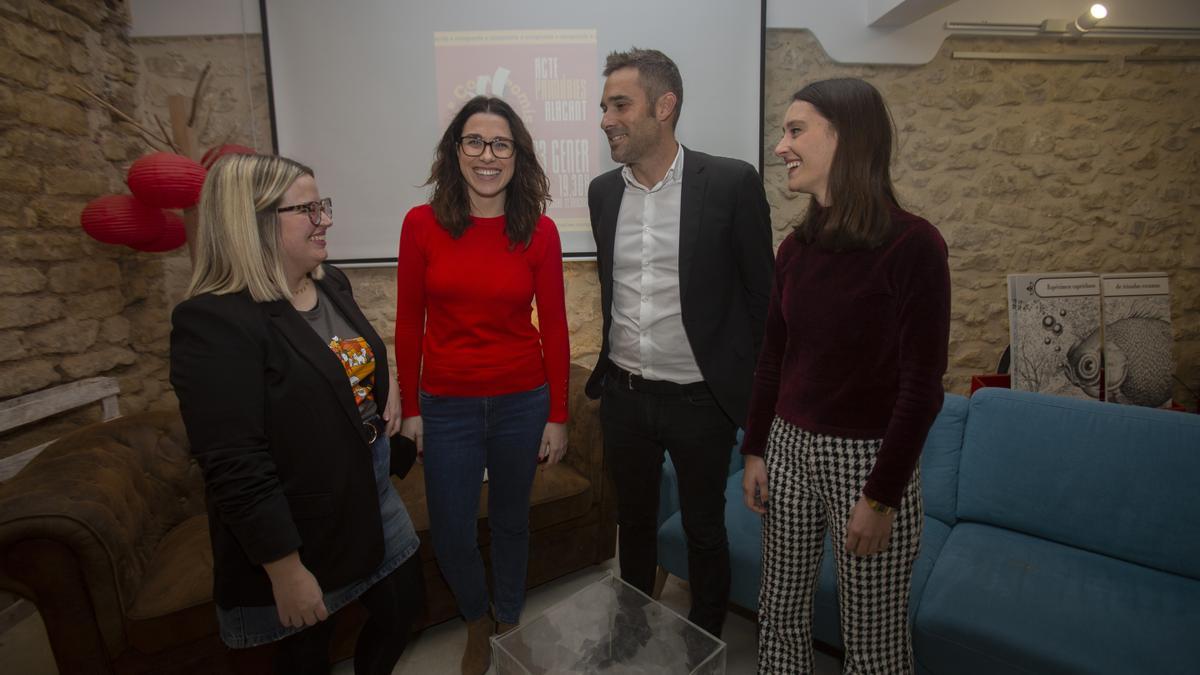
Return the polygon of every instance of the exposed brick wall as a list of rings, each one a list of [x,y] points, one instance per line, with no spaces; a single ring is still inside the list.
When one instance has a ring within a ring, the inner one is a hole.
[[[168,305],[162,294],[163,255],[141,253],[92,241],[79,227],[79,214],[87,201],[102,194],[125,192],[124,169],[149,149],[133,129],[89,100],[73,86],[84,85],[130,115],[136,115],[135,90],[139,77],[138,63],[129,41],[126,4],[114,0],[5,0],[0,9],[0,400],[95,375],[117,376],[122,388],[120,403],[123,412],[176,405],[167,383]],[[99,405],[93,408],[0,436],[0,456],[8,455],[99,417]]]

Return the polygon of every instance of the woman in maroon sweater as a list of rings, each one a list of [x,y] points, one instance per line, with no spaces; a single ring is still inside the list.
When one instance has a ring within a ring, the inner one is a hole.
[[[569,354],[560,241],[554,223],[543,214],[549,198],[548,181],[536,157],[531,137],[519,116],[501,99],[481,96],[468,101],[450,123],[438,146],[430,177],[433,193],[430,203],[413,208],[405,218],[400,239],[395,343],[403,422],[401,433],[414,439],[423,454],[427,504],[435,555],[469,629],[461,672],[482,674],[489,667],[489,635],[517,624],[523,605],[528,552],[530,491],[538,459],[556,463],[565,451]],[[494,594],[490,599],[475,532],[484,468],[489,476],[489,520]],[[538,326],[531,323],[532,303],[536,299]]]
[[[923,511],[917,463],[926,435],[941,406],[947,357],[950,286],[945,242],[931,223],[900,208],[891,181],[892,119],[876,88],[858,78],[814,82],[796,93],[784,117],[783,136],[774,152],[787,163],[789,190],[813,196],[808,213],[780,246],[743,449],[746,457],[743,485],[747,507],[763,515],[763,564],[759,612],[758,670],[764,673],[812,672],[811,635],[812,597],[827,527],[833,535],[847,673],[912,673],[911,641],[907,612],[911,574],[921,536]]]

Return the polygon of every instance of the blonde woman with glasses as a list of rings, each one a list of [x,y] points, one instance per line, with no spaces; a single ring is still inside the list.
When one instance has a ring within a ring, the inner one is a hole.
[[[171,374],[191,446],[204,476],[214,562],[214,595],[222,640],[236,650],[275,642],[273,672],[295,674],[328,673],[333,613],[357,597],[370,615],[358,639],[353,662],[356,675],[391,673],[424,606],[424,588],[414,527],[390,480],[389,436],[399,427],[398,397],[391,390],[386,348],[357,305],[343,272],[326,264],[326,233],[332,225],[332,200],[321,197],[312,170],[292,160],[274,156],[238,155],[221,159],[210,171],[201,194],[195,265],[187,297],[172,313]]]

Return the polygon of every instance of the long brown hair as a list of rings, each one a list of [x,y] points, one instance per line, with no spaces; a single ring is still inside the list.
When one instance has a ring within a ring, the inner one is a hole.
[[[858,78],[837,78],[810,83],[795,93],[792,100],[808,102],[826,120],[838,136],[828,182],[829,205],[823,207],[813,200],[807,212],[795,228],[796,236],[805,243],[816,244],[836,250],[867,249],[879,247],[893,236],[891,209],[899,208],[890,173],[895,124],[882,97],[874,86]]]
[[[439,224],[457,239],[470,227],[470,199],[466,182],[460,167],[457,153],[461,136],[468,118],[479,113],[491,113],[503,117],[510,126],[515,146],[513,176],[506,189],[505,208],[507,237],[512,245],[528,245],[541,215],[550,201],[549,182],[535,154],[531,136],[524,123],[509,104],[498,97],[476,96],[468,101],[451,121],[439,143],[426,185],[434,185],[430,203]]]

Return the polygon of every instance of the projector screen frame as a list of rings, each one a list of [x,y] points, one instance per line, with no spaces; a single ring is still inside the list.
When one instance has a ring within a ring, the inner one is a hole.
[[[765,76],[767,15],[767,0],[760,0],[759,53],[758,119],[758,158],[757,169],[761,178],[763,174],[766,152],[766,148],[763,139],[765,135]],[[268,106],[271,126],[272,153],[279,154],[279,140],[277,128],[276,105],[272,72],[267,0],[259,0],[259,6]],[[386,267],[397,265],[397,256],[382,257],[330,259],[326,262],[342,267],[353,268]],[[563,262],[594,261],[596,257],[594,252],[563,252]]]

